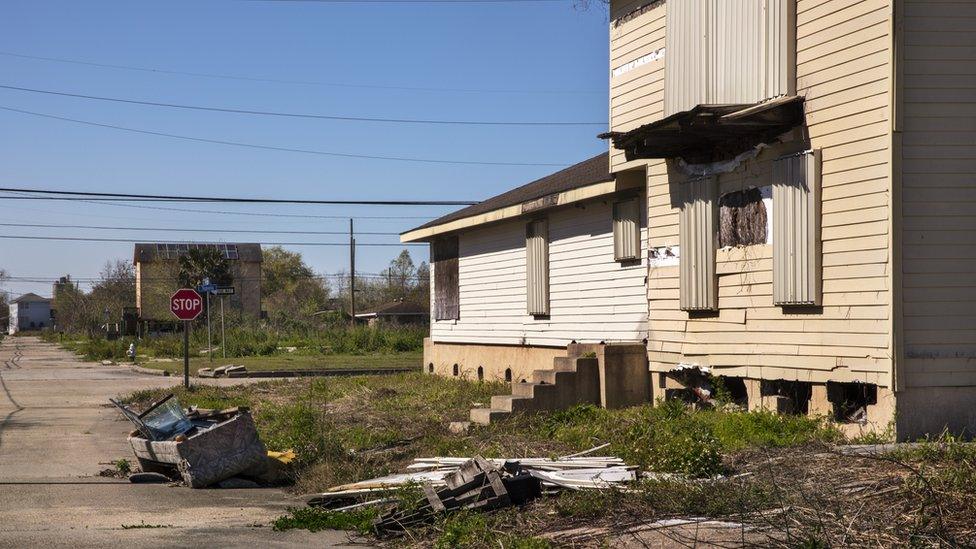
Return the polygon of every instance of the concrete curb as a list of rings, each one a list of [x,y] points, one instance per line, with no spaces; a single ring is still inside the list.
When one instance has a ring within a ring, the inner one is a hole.
[[[128,365],[128,368],[132,371],[136,373],[147,375],[164,376],[170,376],[169,372],[162,370],[153,369],[141,367],[136,365]]]

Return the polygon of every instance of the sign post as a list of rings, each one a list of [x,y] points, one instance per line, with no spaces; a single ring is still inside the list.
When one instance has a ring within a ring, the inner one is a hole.
[[[176,291],[170,298],[171,311],[178,319],[183,321],[184,327],[183,347],[184,355],[184,387],[189,389],[189,326],[191,321],[195,319],[201,314],[203,307],[203,301],[200,295],[194,290],[190,288],[183,288]]]
[[[226,358],[225,332],[224,327],[224,300],[226,295],[232,295],[236,292],[233,286],[220,286],[215,289],[213,293],[216,295],[220,296],[220,307],[221,329],[221,344],[222,358]]]

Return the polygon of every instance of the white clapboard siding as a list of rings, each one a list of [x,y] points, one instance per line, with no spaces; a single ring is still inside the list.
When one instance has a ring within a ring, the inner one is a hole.
[[[456,321],[433,321],[431,329],[432,341],[444,343],[519,344],[547,346],[564,346],[571,342],[641,341],[647,334],[646,262],[621,263],[615,260],[612,213],[612,200],[594,201],[579,207],[557,210],[548,215],[549,269],[549,317],[534,317],[527,312],[526,273],[526,219],[462,232],[459,238],[460,318]],[[646,241],[646,218],[641,214],[640,229],[640,246]]]

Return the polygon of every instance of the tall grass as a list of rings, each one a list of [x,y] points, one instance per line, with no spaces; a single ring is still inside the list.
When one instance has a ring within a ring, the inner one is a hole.
[[[408,353],[421,351],[428,329],[424,326],[328,326],[313,328],[276,329],[256,324],[241,324],[228,327],[225,331],[226,356],[233,357],[270,356],[288,353],[313,356],[330,355],[356,355]],[[135,341],[139,355],[163,358],[177,358],[182,356],[182,333],[167,333],[145,337],[138,341],[133,337],[112,340],[75,334],[60,334],[49,332],[42,337],[52,342],[59,342],[67,348],[85,356],[88,360],[124,359],[129,345]],[[195,355],[207,348],[206,326],[198,325],[191,332],[191,353]],[[213,344],[216,349],[220,344],[219,330],[213,333]]]

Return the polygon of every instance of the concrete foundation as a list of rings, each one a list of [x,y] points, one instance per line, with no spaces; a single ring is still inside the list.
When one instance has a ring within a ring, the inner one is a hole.
[[[569,357],[579,357],[589,353],[595,354],[599,364],[600,404],[606,408],[620,408],[638,405],[649,402],[651,398],[651,378],[644,344],[610,343],[612,344],[570,344],[567,350]]]
[[[970,439],[976,438],[976,386],[966,387],[913,387],[897,393],[897,405],[895,417],[895,430],[899,441],[911,441],[926,437],[937,437],[947,429],[951,433]]]
[[[429,337],[424,340],[424,355],[423,368],[424,372],[447,376],[455,376],[473,380],[478,379],[478,368],[482,367],[483,379],[487,381],[505,381],[509,379],[514,382],[531,379],[533,370],[552,369],[554,358],[566,355],[566,349],[545,347],[440,343],[434,343]],[[457,364],[457,375],[454,369]],[[510,371],[510,379],[506,374]]]

